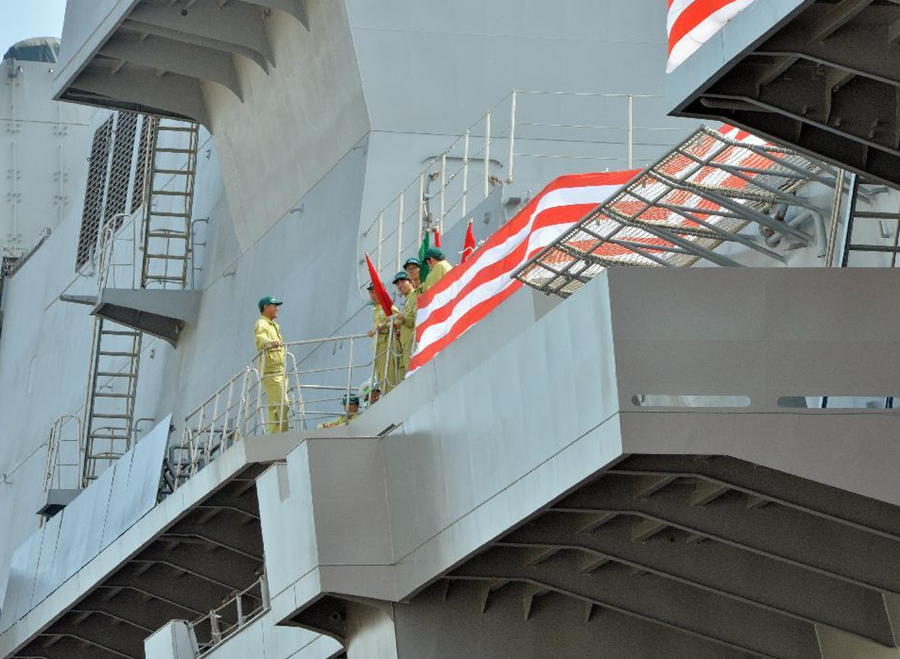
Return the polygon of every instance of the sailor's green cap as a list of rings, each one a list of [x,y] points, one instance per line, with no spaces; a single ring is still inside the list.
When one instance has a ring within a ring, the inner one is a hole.
[[[421,265],[418,259],[413,257],[408,259],[404,262],[403,267],[404,269],[410,266],[415,266],[420,268],[422,266]]]
[[[394,277],[392,281],[393,284],[395,284],[399,281],[404,280],[409,280],[409,277],[405,271],[399,271]]]
[[[434,258],[442,261],[445,257],[443,252],[438,248],[434,247],[430,247],[425,251],[424,258],[426,259],[430,258]]]
[[[280,306],[284,303],[272,296],[265,296],[259,300],[258,305],[260,311],[262,311],[265,306],[271,304],[276,306]]]
[[[360,400],[358,396],[354,395],[350,395],[349,398],[345,395],[343,398],[343,402],[345,405],[350,404],[360,405]]]

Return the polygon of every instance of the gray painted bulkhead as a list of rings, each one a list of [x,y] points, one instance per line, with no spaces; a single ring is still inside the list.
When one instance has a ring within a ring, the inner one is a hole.
[[[872,409],[815,409],[785,404],[783,397],[885,396],[896,387],[896,273],[886,270],[684,270],[669,272],[623,269],[607,272],[536,320],[532,293],[524,290],[346,430],[337,429],[309,437],[257,480],[274,619],[310,627],[341,638],[351,657],[536,656],[595,656],[591,639],[621,657],[715,656],[720,657],[895,657],[896,591],[889,558],[898,552],[894,520],[900,499],[895,477],[897,411]],[[599,510],[581,515],[601,536],[560,525],[557,509],[586,507],[591,500]],[[575,570],[553,544],[569,552],[586,543],[596,557]],[[711,394],[721,397],[699,408],[677,400]],[[638,406],[636,395],[664,396],[656,407]],[[586,624],[595,617],[619,632],[617,636]],[[492,339],[509,331],[516,338],[498,347]],[[542,536],[550,545],[514,548]],[[613,551],[612,572],[592,573],[610,560]],[[441,575],[450,580],[424,591]]]
[[[171,412],[177,423],[252,356],[250,333],[259,297],[270,292],[286,299],[280,319],[286,338],[297,339],[363,331],[371,320],[356,286],[358,229],[450,139],[512,88],[661,92],[665,25],[651,3],[624,2],[609,6],[583,1],[557,14],[550,33],[542,23],[543,7],[512,2],[445,6],[396,2],[376,11],[368,3],[306,2],[310,29],[293,17],[274,13],[271,39],[277,63],[266,76],[256,64],[236,64],[244,90],[242,103],[229,91],[204,83],[215,139],[206,134],[201,143],[194,218],[210,218],[200,277],[202,293],[197,325],[184,328],[176,352],[160,341],[144,341],[136,417],[158,419]],[[51,423],[63,414],[80,413],[87,381],[91,325],[87,307],[59,302],[58,295],[96,295],[94,280],[72,272],[81,211],[77,208],[17,275],[7,283],[3,340],[0,344],[0,415],[7,440],[0,444],[0,492],[14,505],[0,509],[0,524],[10,532],[0,547],[0,591],[4,587],[11,553],[37,522],[27,515],[40,507],[44,447]],[[58,82],[94,50],[134,2],[84,2],[68,3]],[[644,125],[681,125],[649,107],[635,122]],[[637,147],[636,157],[655,157],[664,146]],[[546,181],[523,166],[521,179],[541,186]],[[619,132],[608,149],[622,155],[624,134]],[[618,65],[623,52],[633,61],[629,72]],[[95,129],[108,114],[101,111],[91,123]],[[597,117],[598,123],[614,123],[611,117]],[[610,108],[620,122],[620,107]]]

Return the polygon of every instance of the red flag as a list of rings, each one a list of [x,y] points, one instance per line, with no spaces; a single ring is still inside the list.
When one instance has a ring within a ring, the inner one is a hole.
[[[464,248],[462,252],[461,263],[465,263],[468,257],[475,251],[476,243],[473,233],[473,223],[470,219],[468,226],[464,242]]]
[[[436,229],[433,229],[435,237],[434,244],[435,248],[441,248],[441,236],[440,232],[438,228],[434,228]]]
[[[390,317],[392,314],[392,301],[368,255],[367,253],[365,256],[371,280],[376,297],[380,304],[386,316]]]

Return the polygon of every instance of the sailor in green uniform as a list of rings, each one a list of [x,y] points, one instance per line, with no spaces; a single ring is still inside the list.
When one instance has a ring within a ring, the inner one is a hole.
[[[394,276],[393,283],[397,289],[405,298],[405,302],[402,312],[394,316],[394,326],[398,329],[401,354],[398,374],[401,381],[405,376],[409,364],[415,341],[415,329],[418,292],[406,271],[401,271]]]
[[[352,421],[359,416],[359,408],[360,402],[358,396],[354,395],[349,396],[345,395],[342,400],[346,412],[330,421],[319,424],[317,428],[328,428],[348,425]]]
[[[421,275],[421,265],[418,259],[413,257],[408,259],[403,265],[403,269],[409,277],[414,289],[418,289],[422,286]]]
[[[375,378],[382,386],[383,393],[387,394],[399,381],[397,375],[401,352],[397,335],[390,320],[385,314],[374,291],[374,285],[370,283],[368,288],[373,307],[373,329],[368,332],[369,337],[376,337],[374,366],[375,370]],[[397,315],[400,311],[395,306],[391,306],[392,317]]]
[[[429,267],[429,272],[425,281],[422,285],[422,292],[427,291],[441,280],[453,267],[446,259],[442,251],[437,248],[432,247],[425,251],[425,262]]]

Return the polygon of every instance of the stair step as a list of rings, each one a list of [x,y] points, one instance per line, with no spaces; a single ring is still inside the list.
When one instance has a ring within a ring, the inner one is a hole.
[[[116,377],[135,378],[136,376],[135,374],[119,372],[106,372],[98,371],[96,375],[99,377]]]

